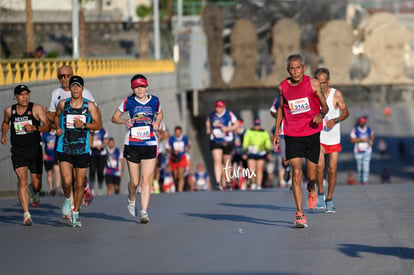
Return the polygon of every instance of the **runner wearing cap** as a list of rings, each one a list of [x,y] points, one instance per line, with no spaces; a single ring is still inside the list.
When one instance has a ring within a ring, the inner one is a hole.
[[[13,167],[18,179],[18,197],[24,213],[23,225],[28,226],[33,225],[28,204],[29,199],[28,190],[29,189],[31,196],[30,200],[33,207],[38,207],[40,202],[40,191],[42,187],[42,181],[43,161],[40,132],[49,132],[49,124],[45,110],[41,105],[30,102],[30,89],[25,85],[17,85],[14,90],[14,97],[18,103],[5,108],[2,126],[1,144],[7,144],[8,142],[6,135],[10,127],[10,135],[12,159]],[[28,172],[30,169],[30,176],[31,184],[28,183]]]
[[[73,74],[73,68],[69,65],[63,65],[58,69],[58,73],[57,77],[59,81],[60,86],[52,91],[51,96],[51,100],[47,114],[49,119],[51,123],[54,123],[54,118],[57,106],[60,101],[71,97],[71,93],[69,85],[69,80]],[[93,200],[93,196],[92,195],[90,186],[87,180],[85,180],[84,192],[83,205],[87,206],[90,205]],[[85,87],[83,88],[82,96],[92,102],[96,102],[90,91]]]
[[[141,200],[140,223],[149,223],[148,209],[151,191],[151,185],[153,181],[153,175],[157,160],[158,148],[158,141],[155,133],[159,128],[163,114],[159,98],[151,94],[147,93],[148,87],[148,82],[146,77],[140,74],[133,76],[130,83],[133,94],[122,101],[118,108],[114,113],[112,117],[112,122],[118,124],[124,124],[128,129],[124,144],[124,157],[126,158],[130,176],[130,181],[128,185],[129,194],[127,207],[130,214],[134,217],[137,215],[136,210],[136,199],[135,197],[139,182],[141,185]],[[126,119],[121,117],[124,112],[128,112],[130,118]]]
[[[357,124],[351,131],[350,136],[351,143],[354,143],[354,157],[356,161],[358,177],[359,181],[361,185],[366,185],[368,182],[368,178],[370,170],[370,164],[371,158],[372,148],[374,141],[374,132],[371,128],[367,126],[367,117],[359,117]]]
[[[240,126],[237,118],[234,113],[226,109],[225,101],[217,100],[215,104],[215,111],[211,112],[207,118],[206,123],[206,131],[207,135],[210,135],[210,149],[212,154],[214,165],[214,171],[216,183],[216,189],[222,190],[226,189],[231,189],[231,179],[224,174],[224,167],[231,167],[231,156],[234,146],[234,131]]]
[[[79,216],[80,205],[83,197],[86,174],[90,159],[90,130],[98,130],[102,128],[101,116],[98,107],[87,99],[82,97],[82,93],[84,88],[84,82],[81,76],[72,76],[69,81],[69,85],[71,92],[71,97],[60,101],[57,107],[54,123],[57,125],[56,134],[58,136],[56,149],[63,182],[63,187],[66,198],[62,207],[62,212],[63,216],[71,216],[71,192],[74,184],[73,200],[74,206],[71,218],[73,227],[81,227],[82,225]],[[73,181],[74,176],[77,178]]]
[[[255,190],[255,189],[260,190],[262,189],[263,178],[263,174],[265,166],[265,163],[269,153],[272,148],[271,143],[271,139],[269,133],[265,130],[261,128],[261,121],[257,117],[254,121],[254,126],[246,131],[243,140],[243,158],[247,159],[248,171],[249,169],[248,181],[250,185],[250,189]]]

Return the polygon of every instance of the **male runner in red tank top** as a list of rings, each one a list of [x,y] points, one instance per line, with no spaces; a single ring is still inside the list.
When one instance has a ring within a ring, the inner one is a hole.
[[[281,96],[275,124],[276,133],[273,141],[276,149],[279,145],[280,124],[283,118],[284,124],[284,134],[286,146],[286,159],[290,160],[293,172],[292,181],[292,189],[297,209],[294,225],[295,228],[302,228],[307,227],[307,221],[303,212],[302,201],[302,158],[306,158],[307,176],[309,181],[308,186],[308,208],[315,208],[317,203],[317,197],[315,187],[317,168],[320,151],[320,132],[322,129],[322,123],[324,115],[329,111],[325,98],[321,90],[319,81],[304,75],[305,67],[302,56],[298,54],[293,54],[288,57],[287,62],[287,70],[291,76],[281,82],[278,88]]]

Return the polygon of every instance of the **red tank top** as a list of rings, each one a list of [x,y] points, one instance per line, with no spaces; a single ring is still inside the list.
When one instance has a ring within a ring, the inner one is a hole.
[[[313,90],[311,84],[310,76],[304,76],[302,82],[295,86],[290,85],[287,78],[281,82],[281,87],[284,99],[284,104],[283,108],[284,112],[284,134],[288,136],[299,137],[312,135],[322,130],[323,124],[317,124],[312,122],[314,116],[320,112],[320,107],[321,107],[319,99]]]

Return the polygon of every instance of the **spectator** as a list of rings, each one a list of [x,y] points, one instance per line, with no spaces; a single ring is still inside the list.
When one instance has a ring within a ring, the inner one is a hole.
[[[56,128],[54,124],[51,124],[51,130],[48,132],[42,133],[42,137],[43,159],[44,165],[47,175],[47,181],[49,186],[50,194],[53,196],[61,193],[61,178],[60,171],[57,159],[55,155],[56,135]],[[55,187],[54,183],[55,181]]]

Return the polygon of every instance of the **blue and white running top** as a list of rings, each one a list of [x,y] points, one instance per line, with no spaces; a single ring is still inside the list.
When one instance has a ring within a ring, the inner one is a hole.
[[[209,114],[209,118],[211,126],[211,130],[210,139],[211,140],[217,143],[223,143],[230,142],[234,140],[234,136],[233,131],[223,132],[222,130],[222,126],[228,127],[237,122],[237,118],[232,111],[224,110],[223,114],[218,114],[214,111]]]
[[[149,146],[158,145],[157,137],[154,132],[153,125],[156,119],[156,114],[161,112],[161,107],[160,102],[158,97],[153,95],[148,94],[149,99],[144,103],[139,102],[134,95],[128,97],[122,102],[118,108],[122,112],[129,112],[129,117],[134,120],[133,125],[127,133],[125,140],[125,145],[137,146]]]
[[[79,119],[85,123],[91,123],[92,119],[89,111],[88,104],[89,100],[83,97],[83,105],[79,108],[73,108],[70,104],[71,98],[67,98],[65,101],[63,110],[60,119],[59,127],[63,130],[63,134],[58,137],[56,151],[62,153],[73,155],[83,154],[90,153],[89,134],[89,129],[83,129],[75,128],[74,123],[74,119]]]

